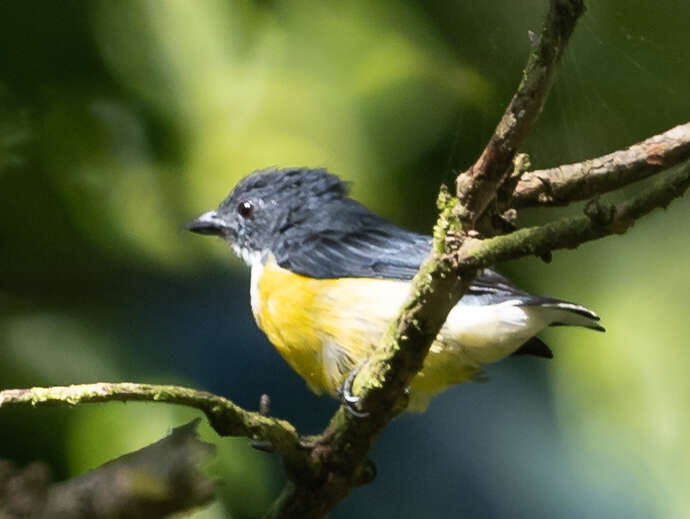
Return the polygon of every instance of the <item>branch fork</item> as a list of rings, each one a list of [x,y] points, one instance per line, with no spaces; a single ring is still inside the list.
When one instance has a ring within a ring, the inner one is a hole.
[[[539,37],[531,37],[532,47],[520,84],[491,138],[477,161],[457,177],[455,197],[443,188],[438,197],[439,217],[434,229],[432,252],[412,282],[409,296],[381,340],[379,349],[361,368],[352,388],[369,414],[366,418],[355,418],[341,406],[320,436],[301,437],[289,422],[267,416],[266,405],[261,412],[248,411],[219,396],[187,388],[120,383],[0,391],[0,408],[18,405],[68,405],[112,401],[160,401],[193,407],[203,411],[219,435],[237,435],[268,443],[283,458],[289,482],[266,516],[272,518],[321,518],[355,486],[369,482],[375,472],[367,457],[380,431],[407,406],[406,388],[421,367],[429,348],[456,301],[464,294],[479,269],[510,259],[535,255],[548,259],[552,250],[574,247],[591,240],[625,232],[639,218],[683,195],[690,186],[690,165],[661,176],[658,181],[619,205],[601,203],[598,196],[657,174],[690,159],[690,121],[620,151],[584,162],[531,172],[527,156],[517,154],[544,105],[559,62],[576,23],[584,11],[583,0],[550,0],[550,7]],[[581,200],[589,200],[580,216],[556,220],[537,227],[515,229],[516,209],[569,204]]]

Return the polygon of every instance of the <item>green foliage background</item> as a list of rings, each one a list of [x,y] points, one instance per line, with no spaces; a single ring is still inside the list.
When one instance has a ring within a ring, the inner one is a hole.
[[[311,395],[255,328],[248,307],[247,272],[221,243],[181,232],[188,219],[216,205],[243,174],[270,165],[323,165],[352,182],[352,195],[390,219],[424,233],[432,228],[436,189],[476,158],[515,87],[529,47],[528,30],[538,32],[546,1],[445,2],[339,2],[208,0],[14,1],[0,3],[0,384],[1,388],[100,381],[174,382],[209,389],[253,408],[264,391],[273,396],[275,414],[294,420],[307,433],[323,427],[335,404]],[[333,517],[388,517],[680,517],[690,514],[690,327],[686,316],[690,294],[689,200],[685,199],[641,222],[626,235],[555,254],[551,266],[531,258],[502,266],[524,289],[583,302],[601,314],[607,334],[557,328],[545,335],[557,353],[554,362],[512,358],[489,369],[490,383],[457,386],[436,400],[426,415],[400,417],[385,433],[374,451],[380,477],[337,508]],[[526,147],[536,168],[578,160],[617,149],[689,119],[690,63],[689,4],[676,0],[649,1],[592,2],[573,38],[549,102]],[[190,411],[158,405],[113,404],[75,409],[3,411],[0,415],[0,456],[21,464],[37,459],[50,461],[57,477],[69,477],[153,441],[194,415]],[[196,517],[258,517],[277,492],[283,475],[274,458],[251,450],[243,440],[219,439],[206,429],[205,436],[219,445],[219,456],[208,469],[225,480],[222,503],[198,512]],[[533,224],[557,213],[521,213],[520,224]]]

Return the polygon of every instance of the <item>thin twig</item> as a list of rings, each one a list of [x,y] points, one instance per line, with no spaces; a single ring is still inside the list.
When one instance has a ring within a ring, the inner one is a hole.
[[[665,170],[690,158],[690,121],[627,148],[600,157],[573,164],[564,165],[553,168],[528,172],[521,177],[507,205],[517,209],[526,207],[567,205],[572,202],[591,198],[641,180]]]
[[[607,206],[594,201],[585,208],[585,215],[573,218],[564,218],[541,226],[521,229],[512,233],[483,240],[472,240],[464,244],[459,263],[460,268],[477,269],[504,261],[530,255],[539,255],[553,250],[565,248],[573,249],[581,244],[613,234],[623,234],[640,218],[656,208],[666,208],[671,201],[684,195],[690,184],[690,166],[686,166],[659,179],[651,186],[638,195],[619,204]]]
[[[461,210],[458,215],[465,229],[478,229],[485,233],[491,230],[491,225],[479,221],[495,198],[499,187],[503,184],[511,170],[514,157],[527,136],[534,122],[540,113],[551,88],[556,67],[561,58],[577,21],[584,11],[584,3],[580,0],[551,0],[550,7],[536,47],[530,55],[520,84],[504,113],[489,142],[476,162],[465,172],[458,176],[456,182],[457,194],[461,204]]]

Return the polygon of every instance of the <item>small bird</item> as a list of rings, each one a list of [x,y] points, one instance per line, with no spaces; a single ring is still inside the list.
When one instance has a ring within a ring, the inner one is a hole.
[[[345,382],[375,350],[388,324],[393,320],[408,293],[411,280],[431,249],[431,237],[402,229],[348,197],[348,184],[323,169],[295,168],[270,168],[252,173],[240,181],[217,209],[203,214],[186,225],[191,232],[222,237],[251,268],[250,298],[253,317],[276,349],[314,392],[338,395]],[[595,313],[581,305],[547,297],[534,296],[515,287],[508,279],[491,269],[481,270],[465,295],[455,305],[429,351],[421,370],[411,382],[408,410],[425,411],[432,396],[453,384],[482,379],[482,366],[514,354],[529,354],[551,359],[552,351],[535,335],[548,326],[569,325],[604,331]]]

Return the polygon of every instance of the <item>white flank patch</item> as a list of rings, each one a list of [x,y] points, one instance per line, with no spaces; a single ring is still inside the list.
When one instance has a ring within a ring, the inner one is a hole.
[[[480,306],[458,304],[451,311],[445,325],[447,332],[441,332],[458,343],[469,359],[475,362],[484,363],[494,362],[514,352],[524,341],[533,336],[545,327],[549,321],[539,307],[531,307],[517,306],[515,301],[507,301],[499,304]]]

